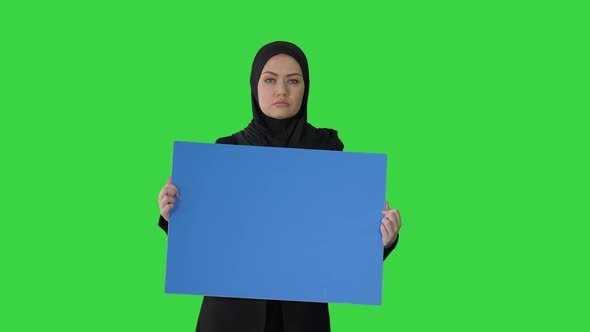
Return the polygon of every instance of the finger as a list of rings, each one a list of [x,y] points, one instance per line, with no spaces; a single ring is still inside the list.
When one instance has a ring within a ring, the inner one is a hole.
[[[168,195],[167,190],[166,188],[162,188],[162,189],[159,194],[158,198],[158,202],[162,201],[164,198],[164,197]]]
[[[394,213],[391,211],[388,212],[388,213],[384,215],[384,218],[392,222],[395,222],[396,218]]]
[[[396,228],[399,228],[401,223],[400,219],[398,218],[399,214],[400,213],[396,213],[396,210],[398,209],[393,209],[395,210],[391,210],[386,216],[385,214],[385,218],[389,220],[393,223]]]
[[[159,200],[161,200],[166,196],[174,196],[178,197],[178,192],[176,189],[176,187],[168,187],[168,185],[166,185],[161,191],[159,195]]]
[[[382,223],[380,227],[382,236],[382,240],[384,247],[387,244],[389,235],[387,230],[385,226]]]
[[[385,210],[388,211],[390,210],[389,202],[386,200],[385,203]]]
[[[170,212],[171,210],[174,206],[173,204],[168,204],[161,210],[161,214],[163,218],[167,221],[169,221]]]
[[[167,190],[172,183],[171,180],[172,180],[170,175],[167,181],[167,183],[162,189],[159,194],[158,200],[160,201],[164,195],[170,194],[169,193]]]
[[[162,200],[159,201],[159,205],[162,210],[167,204],[175,204],[175,198],[171,196],[164,196]]]
[[[386,219],[384,219],[383,218],[382,223],[385,227],[387,231],[391,238],[395,233],[394,227],[394,223],[393,221]]]
[[[175,204],[176,199],[174,197],[170,196],[165,196],[163,200],[163,202],[162,206],[166,205],[167,204]]]
[[[164,196],[171,195],[168,191],[169,191],[169,188],[166,186],[164,186],[161,190],[159,194],[158,200],[161,201]]]
[[[398,229],[401,228],[401,216],[398,209],[394,209],[394,213],[397,219],[397,223]]]
[[[178,197],[179,193],[178,187],[173,184],[167,184],[165,187],[165,188],[173,190],[174,192],[173,197],[174,195]]]
[[[164,188],[167,190],[168,194],[170,194],[172,196],[178,196],[178,189],[175,185],[171,184],[167,184]]]
[[[398,209],[396,208],[394,209],[389,211],[385,216],[389,219],[393,221],[401,227],[401,217]]]

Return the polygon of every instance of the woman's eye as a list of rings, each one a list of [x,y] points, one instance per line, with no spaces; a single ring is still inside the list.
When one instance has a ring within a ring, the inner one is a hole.
[[[295,79],[290,79],[292,80],[287,81],[292,84],[296,84],[299,83],[299,80]]]
[[[269,83],[273,83],[276,81],[274,79],[268,78],[264,80],[266,81],[264,82]]]

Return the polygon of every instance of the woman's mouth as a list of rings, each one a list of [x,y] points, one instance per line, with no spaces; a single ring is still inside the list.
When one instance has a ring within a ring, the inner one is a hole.
[[[286,107],[290,105],[286,102],[282,101],[280,101],[273,103],[274,106],[281,107]]]

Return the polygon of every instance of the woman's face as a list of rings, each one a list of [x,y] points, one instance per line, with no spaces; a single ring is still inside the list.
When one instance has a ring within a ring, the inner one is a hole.
[[[296,60],[290,56],[283,54],[279,54],[270,58],[263,68],[262,73],[258,82],[258,95],[259,105],[263,113],[268,116],[277,119],[282,119],[289,118],[297,114],[301,106],[305,88],[302,73],[300,66]]]

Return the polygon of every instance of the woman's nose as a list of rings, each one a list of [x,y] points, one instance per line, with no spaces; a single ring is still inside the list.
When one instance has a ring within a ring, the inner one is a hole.
[[[276,94],[279,95],[287,96],[288,94],[288,88],[286,84],[287,83],[283,83],[285,82],[277,84]]]

